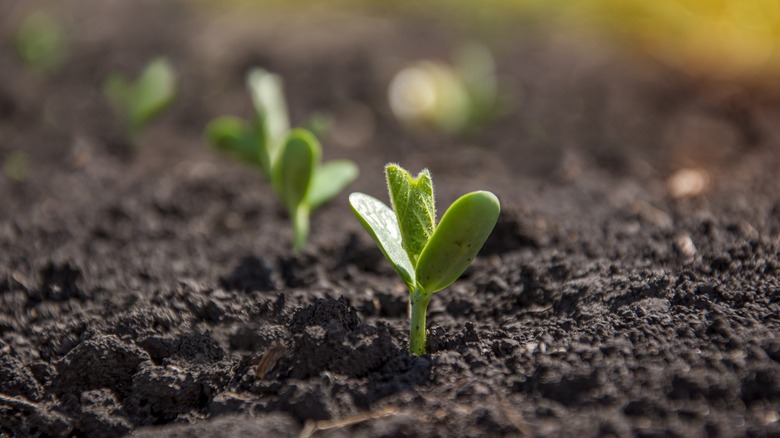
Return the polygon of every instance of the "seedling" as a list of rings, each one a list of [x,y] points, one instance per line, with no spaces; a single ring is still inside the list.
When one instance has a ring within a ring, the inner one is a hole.
[[[309,130],[298,128],[291,130],[283,91],[281,78],[262,69],[253,69],[246,78],[254,109],[253,121],[249,123],[237,117],[224,116],[214,120],[206,127],[205,136],[215,148],[259,169],[271,182],[273,189],[288,212],[293,225],[293,248],[297,251],[304,247],[308,239],[311,212],[337,195],[358,176],[358,168],[353,162],[346,160],[333,160],[321,163],[321,144]]]
[[[392,111],[401,122],[412,127],[433,129],[447,133],[460,133],[477,128],[483,124],[495,114],[497,107],[497,82],[493,57],[488,49],[480,45],[470,44],[462,47],[455,53],[455,62],[451,64],[428,60],[422,60],[400,71],[392,80],[389,90],[389,100]]]
[[[394,164],[388,164],[385,169],[392,209],[374,197],[361,193],[352,193],[349,198],[352,209],[362,225],[368,232],[407,287],[411,295],[410,343],[409,350],[411,354],[424,355],[426,350],[426,319],[427,307],[433,294],[452,284],[466,269],[477,254],[494,228],[500,212],[500,202],[493,193],[485,191],[471,192],[457,199],[447,210],[437,226],[433,185],[429,171],[425,169],[414,178],[404,169]]]
[[[68,56],[68,40],[67,35],[61,24],[46,12],[38,11],[27,16],[22,22],[16,33],[15,42],[17,52],[28,67],[33,71],[44,74],[50,73],[58,69]]]
[[[279,198],[289,213],[293,226],[293,249],[297,251],[304,247],[308,239],[310,215],[312,211],[337,195],[358,176],[358,168],[353,162],[346,160],[332,160],[321,164],[321,146],[313,134],[301,127],[291,131],[287,136],[278,158],[274,163],[272,171],[272,185]]]
[[[209,123],[205,130],[205,136],[213,147],[261,170],[267,178],[271,178],[272,164],[275,160],[290,126],[281,77],[256,67],[248,73],[246,80],[254,110],[251,122],[232,116],[222,116]]]
[[[135,144],[140,134],[149,122],[171,105],[176,95],[177,81],[175,72],[169,61],[164,58],[158,58],[148,63],[135,82],[130,82],[124,77],[117,74],[112,74],[103,82],[103,94],[121,116],[125,126],[127,137],[131,144]]]

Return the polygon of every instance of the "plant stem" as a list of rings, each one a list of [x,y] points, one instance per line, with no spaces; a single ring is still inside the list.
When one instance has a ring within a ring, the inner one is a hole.
[[[432,294],[425,293],[418,287],[411,295],[411,310],[412,308],[410,323],[410,343],[409,350],[410,354],[419,355],[424,355],[426,351],[426,318],[427,308]]]
[[[307,243],[309,232],[309,211],[308,206],[300,205],[296,210],[292,217],[293,227],[293,248],[296,252],[302,249]]]

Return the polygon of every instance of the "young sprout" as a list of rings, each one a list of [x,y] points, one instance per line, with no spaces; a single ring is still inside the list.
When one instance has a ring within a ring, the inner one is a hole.
[[[22,22],[16,33],[15,40],[16,49],[20,57],[31,70],[44,74],[52,72],[59,68],[68,56],[68,39],[66,33],[61,24],[46,12],[38,11],[27,16]]]
[[[346,160],[332,160],[321,164],[321,146],[313,134],[301,127],[290,131],[283,143],[279,157],[274,163],[272,170],[272,185],[279,198],[289,213],[293,226],[293,248],[297,251],[304,247],[308,238],[310,213],[338,194],[358,176],[358,168],[353,162]]]
[[[353,211],[407,287],[411,295],[410,343],[409,350],[411,354],[424,355],[426,350],[426,311],[432,294],[447,287],[462,274],[476,256],[495,226],[500,212],[500,203],[495,195],[486,191],[471,192],[458,198],[447,210],[437,226],[434,193],[430,174],[426,168],[414,178],[404,169],[394,164],[388,164],[385,169],[392,209],[377,199],[362,193],[351,193],[349,200]]]
[[[392,111],[401,122],[412,127],[433,129],[447,133],[459,133],[478,127],[492,117],[496,110],[497,92],[497,83],[493,58],[488,48],[475,44],[463,45],[456,53],[454,65],[427,60],[420,61],[400,71],[392,80],[389,89],[389,101]]]
[[[169,61],[164,58],[158,58],[148,63],[135,82],[131,82],[122,76],[115,74],[109,75],[103,84],[103,94],[121,116],[125,125],[126,134],[131,144],[135,144],[139,136],[150,120],[157,116],[171,105],[176,95],[177,81],[175,72]]]
[[[272,187],[289,214],[293,225],[293,248],[297,251],[304,247],[308,238],[311,212],[338,194],[358,176],[358,168],[353,162],[346,160],[333,160],[321,163],[321,144],[310,131],[302,128],[290,129],[288,114],[280,77],[258,68],[250,71],[247,81],[254,108],[254,114],[251,124],[237,117],[225,116],[215,119],[205,129],[205,136],[215,148],[259,169],[271,182]]]
[[[281,78],[277,75],[260,68],[254,68],[248,73],[246,81],[254,109],[250,124],[240,118],[232,116],[222,116],[209,123],[205,130],[205,135],[210,144],[216,149],[233,156],[237,159],[260,169],[266,177],[271,178],[272,167],[284,139],[290,128],[288,113]]]

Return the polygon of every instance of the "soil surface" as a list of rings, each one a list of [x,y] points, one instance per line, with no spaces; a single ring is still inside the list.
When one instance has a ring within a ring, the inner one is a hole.
[[[516,29],[488,37],[501,75],[504,112],[480,132],[463,138],[407,132],[391,117],[385,98],[388,81],[402,65],[422,57],[447,58],[454,45],[466,39],[464,28],[418,17],[357,16],[329,11],[288,16],[279,11],[201,11],[173,2],[82,0],[53,5],[72,31],[71,57],[61,70],[45,78],[27,73],[12,49],[13,25],[24,12],[26,2],[0,2],[0,119],[0,160],[21,149],[30,159],[29,178],[19,183],[0,175],[0,436],[490,436],[780,436],[780,207],[780,105],[765,91],[683,77],[645,60],[623,55],[565,34]],[[475,188],[495,191],[503,205],[502,217],[479,257],[460,280],[434,297],[428,312],[429,355],[408,355],[407,291],[350,211],[344,194],[315,213],[308,249],[293,255],[289,222],[267,185],[254,171],[211,152],[201,137],[203,126],[217,115],[250,113],[242,78],[250,66],[262,66],[284,76],[294,123],[303,123],[313,111],[328,111],[337,120],[323,140],[326,159],[350,157],[363,172],[350,189],[387,199],[381,167],[391,160],[413,171],[429,166],[436,184],[440,213],[459,195]],[[180,74],[181,92],[172,109],[152,123],[136,149],[128,152],[114,115],[99,93],[100,80],[110,71],[134,73],[156,55],[168,55]]]

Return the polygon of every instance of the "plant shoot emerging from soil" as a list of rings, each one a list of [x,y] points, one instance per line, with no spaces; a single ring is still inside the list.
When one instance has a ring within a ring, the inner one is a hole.
[[[337,195],[358,176],[358,168],[353,162],[346,160],[333,160],[321,163],[321,144],[309,130],[298,128],[291,130],[281,77],[258,68],[250,71],[246,79],[254,107],[253,121],[249,123],[237,117],[225,116],[213,120],[205,129],[205,135],[213,147],[257,168],[269,179],[276,194],[287,210],[293,225],[293,247],[296,251],[302,249],[308,240],[310,217],[312,211]]]
[[[169,61],[164,58],[158,58],[148,63],[134,83],[119,74],[110,74],[103,84],[103,93],[106,98],[122,117],[128,141],[132,144],[136,143],[139,135],[150,121],[170,106],[175,98],[177,89],[177,80],[175,72]]]
[[[432,129],[448,133],[460,133],[478,128],[495,114],[497,99],[497,82],[493,57],[489,50],[481,45],[471,44],[459,48],[455,55],[455,61],[452,65],[430,60],[421,60],[397,73],[389,86],[389,100],[392,111],[401,122],[411,127]]]
[[[27,16],[22,22],[16,33],[15,40],[16,51],[28,67],[33,71],[44,74],[53,72],[59,68],[68,56],[68,40],[67,35],[61,24],[46,12],[38,11]]]
[[[411,295],[410,354],[425,355],[426,311],[432,294],[449,286],[464,272],[484,244],[497,222],[500,211],[499,199],[492,193],[485,191],[472,192],[462,196],[449,207],[437,227],[433,186],[429,171],[425,169],[414,178],[404,169],[394,164],[388,164],[385,169],[392,209],[377,199],[362,193],[352,193],[349,198],[352,210],[406,285]]]

